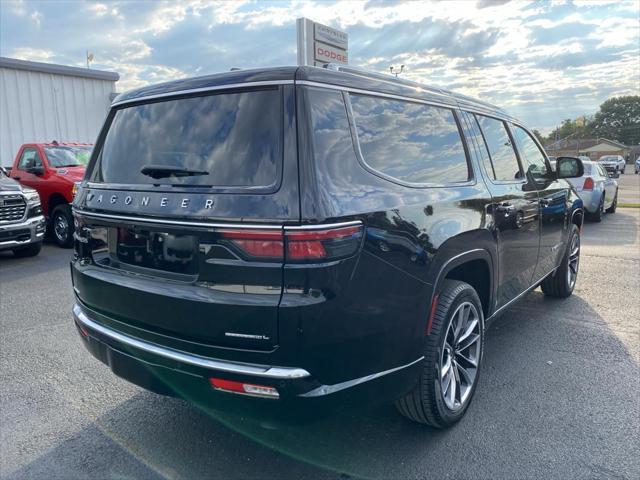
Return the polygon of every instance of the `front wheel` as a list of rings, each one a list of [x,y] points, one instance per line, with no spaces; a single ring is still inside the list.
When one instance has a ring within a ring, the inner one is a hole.
[[[396,402],[396,406],[402,415],[416,422],[439,428],[444,428],[452,425],[461,419],[469,406],[477,385],[482,357],[484,332],[484,322],[482,306],[476,291],[469,284],[454,280],[445,280],[438,297],[438,303],[431,330],[427,338],[422,371],[418,383],[411,392]]]
[[[575,287],[579,268],[580,256],[580,237],[578,227],[572,224],[572,228],[569,237],[568,245],[560,265],[553,274],[549,275],[541,284],[541,289],[546,296],[561,298],[565,298],[571,295]]]
[[[73,242],[73,218],[70,205],[66,204],[62,205],[58,205],[53,211],[51,219],[51,225],[53,232],[54,239],[57,245],[63,248],[68,248],[72,246]]]

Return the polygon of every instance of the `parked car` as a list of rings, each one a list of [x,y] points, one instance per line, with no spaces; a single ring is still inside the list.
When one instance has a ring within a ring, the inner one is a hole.
[[[636,174],[640,173],[640,156],[638,156],[635,161],[635,167],[634,165],[635,174]]]
[[[42,203],[42,209],[49,223],[54,239],[59,246],[67,248],[73,245],[73,221],[71,206],[78,183],[83,177],[92,148],[91,144],[69,143],[59,143],[55,141],[50,143],[31,143],[22,145],[16,156],[10,173],[10,177],[34,189],[39,193]]]
[[[574,291],[579,265],[583,203],[565,177],[582,177],[582,163],[576,158],[559,159],[556,175],[531,130],[496,106],[437,89],[348,67],[287,67],[233,72],[145,87],[121,95],[114,101],[74,204],[76,250],[71,270],[76,302],[72,315],[86,349],[121,376],[150,390],[211,403],[237,394],[285,406],[342,399],[365,401],[396,400],[400,413],[415,421],[443,428],[462,418],[474,393],[482,363],[486,325],[530,290],[540,285],[546,296],[567,297]]]
[[[620,155],[607,155],[600,157],[599,162],[607,171],[619,174],[620,173],[625,173],[626,169],[626,164],[624,158]]]
[[[614,174],[606,171],[599,162],[583,161],[584,173],[582,177],[570,178],[569,180],[573,185],[583,202],[584,208],[587,214],[595,221],[600,222],[605,211],[608,213],[615,213],[617,207],[618,189],[618,183],[613,177]]]
[[[15,256],[22,257],[35,256],[40,252],[45,231],[46,225],[41,206],[39,195],[35,190],[21,185],[7,176],[4,169],[0,169],[0,251],[11,250]]]

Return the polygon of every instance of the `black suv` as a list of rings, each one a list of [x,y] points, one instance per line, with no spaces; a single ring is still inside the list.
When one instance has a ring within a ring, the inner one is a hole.
[[[486,323],[538,284],[549,296],[566,297],[572,293],[578,271],[583,204],[565,178],[583,174],[579,159],[561,159],[554,172],[536,138],[519,122],[494,106],[446,91],[351,68],[331,66],[326,68],[292,67],[233,72],[142,88],[120,95],[113,104],[74,203],[76,253],[71,268],[76,300],[73,313],[80,336],[90,352],[122,377],[153,391],[214,402],[232,393],[287,405],[355,395],[371,400],[395,400],[402,415],[440,428],[454,423],[466,412],[478,381]]]

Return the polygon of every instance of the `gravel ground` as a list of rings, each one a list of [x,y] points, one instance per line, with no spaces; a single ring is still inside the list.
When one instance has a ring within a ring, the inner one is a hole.
[[[562,301],[545,299],[538,289],[496,321],[488,331],[484,367],[474,402],[463,420],[449,431],[436,431],[407,422],[391,406],[341,411],[312,420],[296,422],[261,421],[236,414],[205,412],[181,400],[154,395],[120,380],[84,350],[71,321],[72,292],[69,279],[70,251],[46,245],[39,257],[19,260],[0,252],[0,477],[61,479],[102,478],[417,478],[640,478],[639,435],[640,431],[640,209],[619,209],[615,215],[606,215],[601,224],[587,223],[584,229],[581,270],[574,296]]]

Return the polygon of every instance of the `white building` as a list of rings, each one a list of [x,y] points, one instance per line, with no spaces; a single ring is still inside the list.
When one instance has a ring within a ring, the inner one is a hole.
[[[109,108],[115,89],[115,83],[119,78],[118,73],[0,57],[0,166],[10,166],[19,148],[22,143],[51,141],[93,143],[96,139]]]

